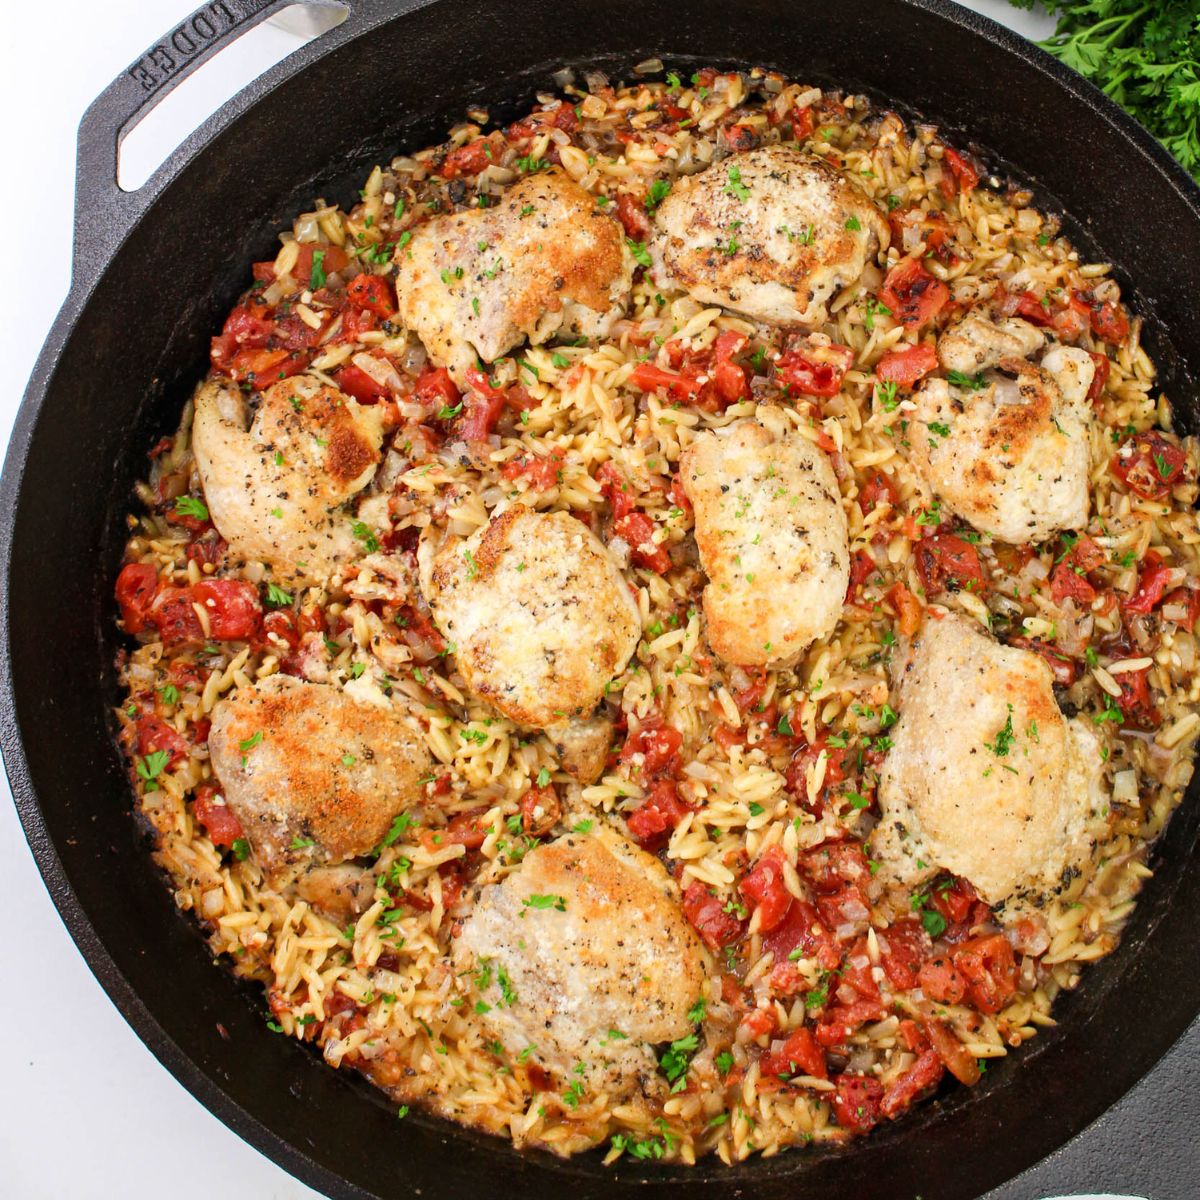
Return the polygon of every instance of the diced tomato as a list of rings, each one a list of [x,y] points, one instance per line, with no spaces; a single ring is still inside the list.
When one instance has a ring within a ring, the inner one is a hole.
[[[860,487],[858,502],[864,515],[872,511],[884,502],[894,509],[899,505],[899,493],[890,476],[882,471],[875,469],[867,477]]]
[[[1054,567],[1050,579],[1051,596],[1055,604],[1061,605],[1068,598],[1074,600],[1082,607],[1088,607],[1096,597],[1097,592],[1083,574],[1079,573],[1064,561]]]
[[[740,1029],[744,1029],[753,1040],[769,1034],[774,1031],[776,1024],[775,1012],[771,1009],[754,1009],[743,1017],[739,1025]]]
[[[855,605],[862,604],[861,589],[870,576],[877,571],[875,561],[867,551],[856,551],[851,560],[850,571],[845,603]]]
[[[907,1110],[918,1097],[938,1083],[944,1073],[943,1065],[935,1050],[929,1049],[921,1054],[913,1065],[903,1074],[886,1087],[880,1106],[881,1115],[893,1120]]]
[[[1088,401],[1098,408],[1101,404],[1104,390],[1110,373],[1111,366],[1109,358],[1105,355],[1092,352],[1088,352],[1094,364],[1094,376],[1087,395]]]
[[[697,378],[684,374],[665,370],[649,362],[641,362],[634,370],[630,378],[633,385],[643,391],[666,390],[677,399],[684,400],[692,399],[700,392],[703,386]]]
[[[1106,555],[1103,549],[1087,534],[1081,534],[1072,544],[1067,547],[1062,560],[1086,572],[1091,571],[1106,562]]]
[[[661,780],[653,785],[642,803],[627,818],[627,824],[632,836],[645,849],[656,849],[667,841],[671,833],[691,808],[682,800],[674,783],[669,780]]]
[[[621,761],[628,763],[634,760],[635,756],[641,755],[641,778],[647,780],[663,775],[673,775],[678,767],[678,755],[684,738],[678,730],[667,724],[661,716],[654,716],[643,721],[637,732],[629,736],[620,754]]]
[[[1017,973],[1012,947],[1001,934],[978,936],[962,943],[955,951],[953,957],[954,964],[967,982],[967,991],[970,1002],[983,1013],[994,1014],[999,1012],[1015,992]]]
[[[710,950],[717,951],[737,940],[742,935],[743,923],[731,912],[724,911],[727,905],[704,884],[694,880],[684,890],[681,903],[684,914]]]
[[[238,351],[266,348],[272,330],[271,310],[265,305],[251,301],[246,304],[235,306],[228,315],[219,336],[212,339],[210,355],[214,366],[221,370],[227,370]]]
[[[763,949],[772,951],[776,965],[789,962],[791,954],[798,951],[797,957],[814,958],[823,969],[835,970],[841,961],[841,953],[832,934],[821,921],[815,906],[807,901],[793,900],[779,924],[762,938]]]
[[[714,367],[713,384],[719,398],[725,405],[744,402],[751,398],[751,388],[744,368],[734,362],[721,362]]]
[[[1143,498],[1155,501],[1165,499],[1171,488],[1183,478],[1187,462],[1187,454],[1180,446],[1156,430],[1133,434],[1121,445],[1111,463],[1112,473],[1132,491]]]
[[[1153,612],[1163,599],[1171,576],[1171,570],[1157,552],[1149,550],[1144,557],[1139,575],[1136,589],[1131,597],[1123,602],[1124,611],[1146,615]]]
[[[668,489],[667,496],[671,503],[685,514],[690,516],[693,511],[693,506],[687,495],[680,475],[677,473],[672,476],[671,483]]]
[[[244,837],[244,831],[239,819],[227,805],[218,788],[211,784],[201,784],[195,789],[193,808],[195,817],[205,828],[212,843],[219,847],[228,847]]]
[[[561,450],[554,449],[550,454],[542,456],[520,455],[506,463],[502,469],[501,474],[505,479],[512,480],[523,478],[528,481],[530,488],[537,491],[547,491],[560,480],[563,457]]]
[[[799,142],[811,136],[815,129],[815,120],[811,106],[795,107],[791,108],[790,117],[793,138]]]
[[[473,368],[467,372],[467,379],[471,389],[462,401],[463,411],[454,422],[453,429],[455,436],[466,442],[481,442],[491,435],[507,401],[506,390],[501,387],[495,387],[483,371]]]
[[[1175,609],[1186,608],[1186,614],[1182,619],[1178,617],[1165,617],[1177,625],[1190,631],[1194,630],[1197,622],[1200,618],[1200,589],[1194,588],[1178,588],[1164,597],[1163,605],[1164,609],[1164,616],[1167,609]]]
[[[486,137],[480,138],[451,150],[444,159],[438,173],[446,179],[477,175],[494,162],[498,162],[504,143],[504,137],[498,133],[494,132]]]
[[[882,1019],[888,1014],[882,1003],[875,999],[862,999],[847,1005],[838,1005],[826,1011],[816,1030],[816,1040],[820,1045],[828,1047],[843,1045],[864,1024]]]
[[[870,877],[870,868],[860,843],[851,839],[825,841],[802,853],[798,862],[798,869],[817,893],[830,894],[838,891],[846,884],[865,887]]]
[[[1017,299],[1015,308],[1016,314],[1033,324],[1043,327],[1051,327],[1054,322],[1055,312],[1052,306],[1050,296],[1040,297],[1034,292],[1026,291]]]
[[[134,634],[141,632],[147,623],[158,584],[157,569],[150,563],[127,563],[120,572],[115,583],[115,598],[120,607],[122,620],[127,633]]]
[[[193,599],[190,587],[159,586],[146,618],[157,627],[164,643],[169,647],[185,642],[203,640],[203,629],[192,607]]]
[[[1035,652],[1044,658],[1053,673],[1055,682],[1067,688],[1076,681],[1079,675],[1079,668],[1077,662],[1050,644],[1039,640],[1020,637],[1009,638],[1009,644]]]
[[[272,646],[272,639],[281,639],[292,651],[300,645],[301,634],[293,614],[289,611],[276,610],[266,614],[263,618],[261,644],[262,648],[278,648]]]
[[[880,297],[896,319],[909,329],[918,329],[932,321],[950,299],[949,288],[925,269],[921,262],[913,258],[903,258],[891,269],[885,279]]]
[[[534,786],[527,789],[521,797],[519,804],[523,833],[540,838],[550,831],[561,816],[562,809],[556,789],[552,786]]]
[[[751,870],[740,882],[739,890],[759,914],[759,931],[764,934],[776,928],[783,920],[793,900],[784,880],[784,854],[778,847],[773,846],[761,855]]]
[[[776,377],[790,394],[801,394],[826,397],[836,396],[841,389],[843,379],[854,358],[854,351],[848,347],[834,344],[819,350],[811,350],[806,354],[796,350],[786,350],[775,364]]]
[[[657,527],[655,523],[645,512],[633,511],[613,521],[612,534],[630,544],[633,563],[662,575],[671,569],[671,560],[665,549],[652,539]]]
[[[204,580],[192,586],[192,599],[203,607],[208,616],[211,637],[217,640],[249,640],[257,633],[262,617],[262,610],[256,586],[241,580]]]
[[[1149,667],[1140,670],[1120,672],[1113,677],[1120,687],[1122,695],[1116,701],[1122,712],[1126,724],[1134,728],[1145,730],[1156,729],[1161,722],[1161,715],[1154,706],[1149,687]]]
[[[844,927],[850,927],[851,931],[858,930],[869,917],[869,906],[865,894],[858,886],[848,885],[831,894],[817,896],[816,903],[824,923],[833,930],[840,939],[844,937]]]
[[[898,387],[910,388],[918,381],[938,367],[938,361],[935,349],[931,344],[923,343],[918,345],[886,353],[877,362],[875,370],[877,378],[884,383],[895,383]]]
[[[730,149],[735,151],[752,149],[758,142],[758,135],[752,126],[736,123],[726,127],[724,131],[724,137]]]
[[[340,271],[349,263],[349,256],[342,248],[332,244],[324,245],[316,243],[302,243],[296,262],[290,273],[303,285],[318,290],[312,277],[315,257],[317,253],[321,253],[321,269],[327,276]]]
[[[979,171],[970,160],[952,148],[945,145],[942,160],[944,168],[939,186],[947,199],[951,199],[956,194],[971,192],[977,185],[981,176]]]
[[[905,919],[892,924],[880,940],[886,940],[886,949],[881,949],[881,962],[886,975],[894,987],[900,990],[907,990],[917,986],[918,974],[923,959],[932,946],[929,937],[919,922],[913,919]]]
[[[243,350],[234,355],[227,372],[232,380],[248,383],[254,391],[260,391],[281,379],[297,374],[307,367],[310,357],[307,353],[282,349],[264,349],[260,350]]]
[[[825,1052],[817,1043],[810,1027],[803,1026],[783,1040],[775,1041],[760,1060],[760,1069],[762,1076],[789,1078],[798,1075],[827,1079],[828,1075]]]
[[[944,917],[949,924],[957,924],[965,921],[970,916],[973,906],[978,900],[978,895],[969,881],[961,878],[954,878],[948,884],[944,882],[935,885],[930,891],[929,904]]]
[[[968,1086],[975,1084],[980,1079],[980,1069],[977,1061],[945,1022],[934,1017],[922,1017],[921,1025],[933,1048],[944,1065],[960,1082]]]
[[[1110,301],[1098,301],[1091,293],[1075,291],[1072,296],[1072,301],[1088,314],[1092,330],[1096,336],[1111,344],[1120,344],[1127,338],[1129,331],[1129,320],[1122,308]]]
[[[492,830],[490,825],[482,824],[483,818],[488,810],[484,807],[455,815],[444,828],[423,829],[420,836],[422,844],[431,849],[438,848],[443,849],[450,845],[460,845],[469,850],[479,849]]]
[[[869,1076],[850,1074],[841,1074],[833,1077],[835,1088],[832,1099],[835,1116],[840,1127],[857,1134],[865,1133],[877,1124],[880,1118],[880,1107],[883,1094],[883,1085],[876,1079]]]
[[[389,397],[389,390],[356,365],[349,363],[340,368],[334,375],[335,382],[342,391],[361,403],[374,404]]]
[[[821,816],[828,793],[846,778],[845,751],[828,745],[823,735],[809,745],[799,750],[793,757],[785,771],[785,786],[801,806],[814,815]],[[820,793],[815,796],[809,794],[807,777],[810,764],[815,763],[822,750],[826,751],[826,763],[824,780]]]
[[[975,545],[952,533],[940,533],[915,543],[914,550],[917,571],[929,595],[944,590],[953,592],[964,590],[979,594],[987,589],[987,577]]]
[[[420,403],[435,412],[444,408],[451,409],[457,407],[461,398],[461,393],[445,368],[434,368],[428,367],[418,376],[415,387],[415,396]]]
[[[347,285],[347,296],[351,303],[359,308],[370,310],[381,319],[386,320],[395,315],[397,308],[389,282],[383,276],[364,273],[360,273]]]
[[[922,615],[921,605],[916,596],[902,583],[896,583],[888,590],[887,597],[897,614],[899,631],[903,637],[911,637],[920,626]]]
[[[650,235],[651,227],[645,208],[645,196],[635,197],[631,192],[622,192],[617,195],[616,210],[617,216],[629,237],[636,241],[644,243]]]
[[[187,757],[188,743],[168,724],[152,714],[145,714],[137,720],[137,746],[138,754],[143,757],[149,754],[165,751],[169,753],[168,769],[172,769]]]
[[[950,956],[939,955],[922,964],[918,972],[917,983],[926,997],[935,1003],[955,1005],[961,1003],[967,991],[967,980],[954,964],[953,960]]]

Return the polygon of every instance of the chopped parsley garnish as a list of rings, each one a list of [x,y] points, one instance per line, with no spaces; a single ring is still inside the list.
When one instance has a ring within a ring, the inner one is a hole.
[[[652,264],[652,260],[646,248],[645,243],[636,241],[630,238],[626,238],[626,243],[637,263],[644,267],[650,267]]]
[[[233,854],[236,861],[244,861],[248,858],[250,851],[249,842],[244,838],[238,838],[232,843],[231,848]]]
[[[171,757],[171,750],[157,750],[149,753],[136,763],[137,774],[146,784],[145,791],[157,791],[159,786],[156,781],[168,764]]]
[[[295,850],[308,848],[314,845],[313,839],[309,837],[302,837],[296,834],[291,841],[289,848]]]
[[[522,900],[523,907],[528,909],[566,911],[566,901],[564,896],[552,894],[532,894]]]
[[[280,607],[291,606],[294,596],[273,582],[268,582],[267,587],[267,603],[276,607]]]
[[[590,832],[594,825],[593,819],[585,819],[576,823],[572,828],[572,832],[583,834]]]
[[[660,1056],[659,1063],[660,1068],[672,1086],[670,1090],[673,1094],[686,1088],[686,1076],[689,1069],[692,1057],[699,1045],[699,1038],[694,1032],[672,1042],[667,1050]]]
[[[542,767],[539,771],[536,780],[536,786],[540,788],[544,788],[550,783],[550,772],[546,767]]]
[[[376,553],[380,548],[380,544],[376,536],[363,521],[355,521],[351,527],[352,534],[357,539],[363,542],[365,550],[369,553]]]
[[[950,370],[947,375],[947,381],[952,385],[970,390],[980,390],[987,386],[987,382],[983,374],[979,373],[973,376],[956,370]]]
[[[324,269],[325,251],[318,250],[313,252],[309,284],[310,291],[316,291],[325,286],[328,277]]]
[[[647,212],[652,212],[665,199],[671,188],[671,181],[664,179],[656,179],[649,188],[645,199],[644,205]]]
[[[263,741],[264,735],[263,730],[258,730],[250,737],[239,742],[239,747],[242,752],[245,753],[259,745]]]
[[[173,706],[178,703],[179,695],[176,685],[167,685],[158,689],[160,698],[165,706]]]
[[[727,174],[728,182],[724,190],[725,194],[731,195],[743,202],[749,198],[750,194],[749,190],[742,182],[739,165],[731,165],[728,169]]]
[[[845,223],[845,228],[850,231],[861,231],[861,224],[856,215],[851,215]]]
[[[194,518],[206,522],[209,518],[209,511],[204,501],[196,497],[184,495],[177,498],[175,502],[175,512],[180,515]]]
[[[997,734],[993,743],[984,742],[984,747],[998,757],[1006,757],[1009,753],[1015,738],[1012,718],[1013,708],[1012,704],[1008,704],[1008,715],[1004,726]]]

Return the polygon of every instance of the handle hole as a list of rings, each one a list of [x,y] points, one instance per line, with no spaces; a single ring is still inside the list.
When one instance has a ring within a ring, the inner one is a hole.
[[[312,6],[297,2],[245,32],[185,78],[123,136],[118,149],[117,184],[125,192],[137,191],[185,139],[232,97],[265,71],[346,19],[349,9],[335,5]]]

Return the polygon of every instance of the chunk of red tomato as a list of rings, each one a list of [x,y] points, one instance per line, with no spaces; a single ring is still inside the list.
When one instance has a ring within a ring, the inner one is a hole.
[[[778,927],[785,917],[793,899],[787,888],[784,875],[784,854],[779,848],[773,846],[761,855],[751,870],[739,883],[739,891],[751,904],[759,916],[759,932],[766,933]]]

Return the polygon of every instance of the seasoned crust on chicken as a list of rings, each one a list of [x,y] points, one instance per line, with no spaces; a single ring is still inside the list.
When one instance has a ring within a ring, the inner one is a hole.
[[[978,626],[954,614],[939,619],[928,616],[905,657],[898,685],[899,720],[892,732],[893,744],[882,767],[878,794],[882,815],[871,845],[882,877],[915,887],[944,869],[967,879],[988,904],[1034,904],[1069,881],[1090,850],[1089,824],[1105,806],[1099,741],[1085,721],[1065,718],[1055,702],[1051,669],[1037,653],[1000,644]]]
[[[835,290],[855,282],[889,236],[887,224],[872,202],[834,168],[807,153],[780,145],[731,154],[697,174],[678,180],[656,212],[656,230],[648,246],[659,282],[681,288],[703,303],[718,304],[766,323],[816,328],[826,320],[828,303]]]
[[[638,1089],[661,1090],[652,1046],[683,1037],[693,1028],[687,1014],[703,991],[707,954],[680,910],[677,888],[658,861],[601,825],[589,836],[568,835],[528,852],[519,869],[500,882],[482,888],[457,941],[455,953],[461,981],[475,985],[488,1009],[476,1009],[489,1037],[498,1039],[514,1060],[526,1056],[564,1078],[581,1078],[589,1089],[607,1088],[624,1097]],[[575,1063],[587,1064],[576,1076]]]
[[[1045,338],[1041,331],[1028,322],[1018,318],[1007,318],[994,321],[973,312],[942,335],[937,341],[937,355],[941,366],[948,371],[955,371],[967,375],[974,375],[986,369],[995,367],[1005,359],[1030,357],[1044,346]]]
[[[455,649],[458,668],[471,691],[519,724],[542,728],[592,714],[608,682],[625,667],[637,643],[641,624],[631,592],[605,547],[585,525],[565,512],[537,512],[515,503],[466,540],[451,538],[439,549],[423,587],[436,624]]]
[[[338,567],[363,552],[352,532],[353,517],[344,506],[371,481],[380,459],[383,415],[378,407],[363,406],[336,389],[303,375],[277,382],[265,390],[251,421],[246,399],[237,388],[219,381],[204,382],[195,393],[193,449],[211,519],[235,558],[266,563],[280,582],[322,582]]]
[[[362,701],[335,687],[276,675],[237,689],[214,707],[209,742],[212,765],[229,807],[238,816],[257,862],[273,886],[283,885],[310,867],[337,864],[369,850],[383,840],[394,817],[423,798],[421,782],[432,765],[425,743],[395,706]]]
[[[1046,354],[1040,367],[1022,359],[1003,359],[999,371],[984,372],[981,388],[954,385],[941,378],[927,378],[916,395],[910,439],[912,461],[943,505],[979,529],[1010,543],[1041,542],[1060,530],[1081,528],[1088,520],[1091,408],[1085,399],[1095,367],[1084,351],[1058,346]]]
[[[538,345],[559,333],[603,337],[624,311],[631,287],[633,265],[619,223],[596,205],[593,196],[556,168],[515,183],[493,207],[440,216],[417,226],[410,241],[396,250],[399,317],[421,339],[434,362],[449,369],[461,386],[477,357],[489,364],[523,341]]]
[[[849,580],[848,527],[829,457],[797,432],[773,432],[782,425],[777,410],[763,409],[761,420],[742,420],[720,432],[708,431],[695,439],[681,457],[679,476],[695,511],[695,537],[708,582],[702,597],[708,641],[724,661],[744,665],[790,666],[811,642],[832,632],[841,612]]]

